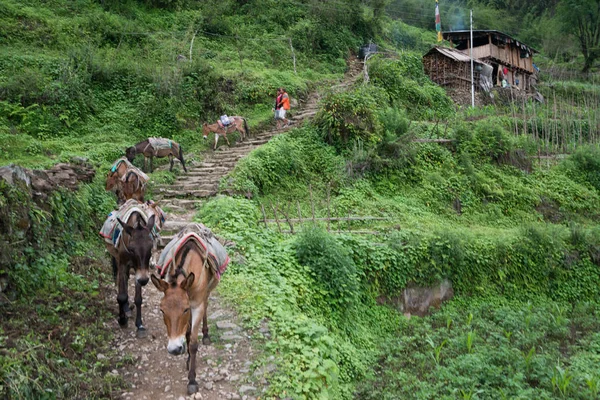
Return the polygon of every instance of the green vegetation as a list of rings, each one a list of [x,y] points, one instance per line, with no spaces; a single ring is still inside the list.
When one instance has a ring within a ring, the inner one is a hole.
[[[268,0],[201,2],[190,0],[115,1],[6,0],[0,6],[0,162],[42,168],[78,155],[87,157],[100,168],[95,181],[74,193],[58,191],[43,202],[32,201],[23,189],[0,184],[0,278],[7,278],[11,289],[0,324],[0,393],[11,398],[108,398],[124,383],[112,371],[116,354],[106,349],[111,336],[102,323],[112,317],[101,294],[108,279],[96,231],[115,201],[102,188],[103,171],[132,143],[150,136],[165,136],[180,142],[193,159],[209,146],[199,137],[198,124],[224,113],[245,115],[254,130],[270,125],[273,89],[284,85],[296,99],[342,75],[350,50],[374,38],[394,57],[375,56],[368,63],[370,82],[324,91],[315,121],[277,137],[242,160],[221,186],[245,197],[218,197],[204,204],[196,218],[234,242],[231,265],[218,290],[254,328],[267,323],[272,336],[264,341],[264,361],[272,354],[277,362],[266,397],[299,399],[496,398],[591,399],[598,397],[600,261],[600,154],[597,146],[600,91],[596,82],[552,80],[539,88],[550,102],[544,106],[522,103],[463,110],[425,76],[420,56],[435,40],[435,33],[385,18],[402,8],[404,21],[426,28],[433,23],[433,10],[414,0],[391,1],[279,2]],[[547,53],[540,61],[548,66],[573,60],[577,50],[559,32],[553,10],[558,2],[476,2],[471,2],[482,25],[517,35]],[[457,297],[429,317],[406,319],[397,306],[407,285],[433,285],[450,278]],[[334,217],[337,221],[294,224],[295,235],[282,234],[262,224],[276,213],[308,219]],[[570,152],[554,165],[538,162],[533,156]],[[155,172],[151,183],[173,182],[176,173]],[[449,2],[447,8],[460,14],[465,2]],[[371,216],[379,219],[361,220],[349,216]],[[290,39],[297,62],[295,74]]]

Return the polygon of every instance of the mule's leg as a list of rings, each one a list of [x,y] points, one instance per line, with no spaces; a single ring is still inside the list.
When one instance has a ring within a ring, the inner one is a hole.
[[[170,165],[170,171],[172,171],[174,163],[174,159],[172,158],[174,158],[172,154],[169,155]]]
[[[112,266],[113,274],[113,279],[114,279],[116,284],[118,285],[117,277],[118,269],[117,263],[115,258],[112,255],[111,257]]]
[[[188,330],[186,332],[186,343],[190,344],[191,332],[191,326],[188,326]],[[188,356],[186,362],[186,368],[189,372],[190,362],[190,347],[188,344]]]
[[[198,389],[198,384],[196,380],[196,359],[198,347],[198,333],[200,325],[200,321],[202,318],[200,314],[202,310],[202,304],[199,308],[192,309],[192,320],[188,344],[188,352],[189,358],[188,367],[188,386],[187,388],[188,394],[194,394]]]
[[[153,170],[153,157],[154,159],[153,153],[150,157],[150,171],[152,174]]]
[[[215,133],[215,142],[213,148],[213,150],[216,150],[217,146],[218,138],[219,138],[219,134]]]
[[[117,276],[117,285],[118,291],[117,300],[119,307],[119,317],[118,321],[121,326],[126,326],[128,320],[127,313],[129,309],[127,286],[128,276],[129,273],[127,264],[121,260],[119,262]]]
[[[137,330],[136,334],[137,338],[143,338],[147,337],[147,331],[142,322],[142,287],[140,283],[136,281],[135,292],[135,296],[134,300],[136,307],[136,324]]]
[[[207,312],[207,302],[205,302],[203,306],[202,330],[203,337],[202,338],[202,344],[205,345],[210,345],[211,341],[208,333]]]
[[[224,137],[226,141],[228,146],[230,146],[230,143],[228,139],[226,134],[225,133]]]

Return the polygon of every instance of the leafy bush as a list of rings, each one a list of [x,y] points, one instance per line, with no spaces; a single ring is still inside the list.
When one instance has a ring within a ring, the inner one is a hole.
[[[309,267],[316,282],[322,286],[325,291],[325,296],[329,305],[342,312],[346,310],[356,301],[358,288],[356,267],[347,250],[321,228],[317,227],[310,227],[303,230],[295,243],[296,256],[301,264]]]
[[[230,176],[233,180],[232,186],[235,191],[253,195],[269,193],[278,188],[283,189],[292,199],[299,189],[306,187],[309,183],[313,185],[338,184],[342,181],[342,158],[334,154],[333,149],[322,143],[311,128],[302,128],[284,135],[278,136],[240,161]]]
[[[587,183],[596,189],[600,191],[600,148],[597,146],[581,146],[569,158],[565,163],[565,167],[571,176],[583,182]]]
[[[322,107],[316,116],[314,123],[319,127],[326,142],[333,145],[340,150],[346,150],[356,140],[361,140],[366,146],[371,147],[375,145],[381,140],[382,132],[381,124],[377,114],[378,109],[382,103],[381,92],[368,87],[359,87],[352,90],[328,94],[322,102]]]
[[[414,53],[403,53],[398,60],[393,60],[373,58],[369,63],[369,70],[370,82],[375,86],[382,88],[387,94],[390,103],[407,110],[410,117],[416,119],[448,119],[454,114],[454,106],[452,101],[438,85],[433,84],[424,72],[421,56]]]

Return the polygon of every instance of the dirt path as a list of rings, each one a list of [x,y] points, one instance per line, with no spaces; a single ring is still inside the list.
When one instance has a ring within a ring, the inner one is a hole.
[[[186,356],[172,356],[167,353],[166,346],[167,342],[166,331],[159,309],[160,294],[150,282],[143,290],[143,312],[144,324],[149,333],[146,339],[136,339],[134,320],[130,319],[128,328],[120,329],[115,318],[111,327],[116,333],[114,345],[122,356],[123,361],[131,361],[120,371],[114,369],[113,374],[121,374],[131,385],[130,390],[122,393],[120,398],[133,400],[174,399],[180,400],[193,399],[220,400],[225,399],[254,400],[269,386],[265,376],[272,372],[274,365],[270,364],[255,368],[254,362],[257,355],[256,346],[269,338],[268,327],[264,326],[256,332],[244,329],[234,310],[219,300],[218,287],[210,298],[208,311],[209,328],[212,344],[208,346],[199,345],[197,361],[197,379],[200,389],[195,395],[187,396],[187,385]],[[168,210],[167,221],[162,233],[163,244],[191,220],[203,199],[216,194],[220,179],[233,169],[237,161],[278,134],[290,128],[271,130],[259,133],[252,139],[229,148],[221,147],[203,162],[188,169],[188,173],[179,176],[174,184],[158,187],[159,195],[154,197]],[[294,122],[293,127],[299,125],[316,114],[319,95],[315,91],[291,118]],[[353,60],[346,76],[338,87],[342,88],[349,85],[360,75],[361,64]],[[130,302],[134,293],[133,279],[130,279]],[[116,294],[105,300],[114,303],[116,311]]]

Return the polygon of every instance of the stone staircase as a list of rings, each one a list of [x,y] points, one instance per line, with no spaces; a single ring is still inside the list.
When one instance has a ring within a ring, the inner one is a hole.
[[[238,161],[255,149],[266,143],[272,138],[290,129],[301,125],[317,113],[320,96],[317,92],[313,92],[309,97],[289,118],[291,126],[280,129],[272,129],[261,132],[243,142],[238,142],[233,147],[223,146],[208,154],[200,164],[195,166],[188,166],[188,172],[178,176],[173,184],[167,185],[158,185],[154,187],[154,199],[167,211],[167,220],[161,234],[163,247],[183,227],[192,220],[195,213],[205,199],[217,194],[221,179],[233,170]],[[349,65],[349,69],[344,79],[340,84],[332,87],[337,90],[341,90],[353,84],[361,76],[362,64],[359,60],[353,59]]]

